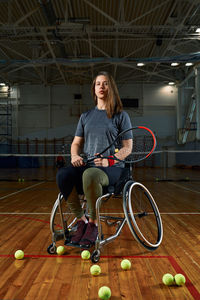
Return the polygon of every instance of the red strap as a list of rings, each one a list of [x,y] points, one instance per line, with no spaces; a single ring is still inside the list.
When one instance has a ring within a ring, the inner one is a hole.
[[[108,158],[108,160],[109,166],[113,166],[115,163],[114,159],[110,159]],[[113,157],[114,156],[110,156],[108,157]]]

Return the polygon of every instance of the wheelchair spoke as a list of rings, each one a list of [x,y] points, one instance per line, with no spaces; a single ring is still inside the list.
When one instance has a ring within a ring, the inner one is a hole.
[[[55,208],[51,215],[52,219],[51,220],[52,232],[56,233],[60,233],[63,232],[62,219],[63,216],[64,230],[66,230],[68,226],[68,228],[71,228],[75,221],[73,214],[70,211],[64,198],[63,197],[60,201],[62,216],[61,214],[58,203],[55,206]]]

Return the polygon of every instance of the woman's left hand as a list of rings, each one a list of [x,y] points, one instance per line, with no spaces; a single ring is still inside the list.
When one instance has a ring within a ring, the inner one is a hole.
[[[95,165],[97,166],[108,167],[109,165],[108,159],[96,158],[94,161]]]

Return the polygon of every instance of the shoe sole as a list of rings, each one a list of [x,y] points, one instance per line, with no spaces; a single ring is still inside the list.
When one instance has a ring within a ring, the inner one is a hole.
[[[95,245],[95,243],[92,244],[87,246],[87,245],[74,244],[70,243],[65,243],[66,246],[75,247],[76,248],[89,249]]]

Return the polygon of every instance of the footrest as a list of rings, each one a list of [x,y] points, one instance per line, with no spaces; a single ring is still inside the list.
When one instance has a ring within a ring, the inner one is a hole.
[[[65,240],[64,245],[77,248],[84,249],[89,249],[93,247],[95,245],[93,244],[89,247],[85,247],[81,246],[78,244],[72,244],[68,241],[66,241]]]

